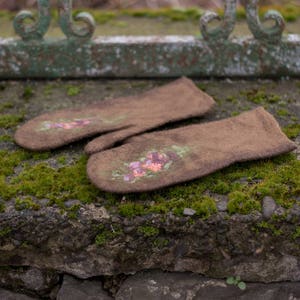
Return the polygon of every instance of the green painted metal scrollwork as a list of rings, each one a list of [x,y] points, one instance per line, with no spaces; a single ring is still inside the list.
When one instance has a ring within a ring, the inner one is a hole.
[[[273,21],[274,25],[269,28],[265,27],[261,22],[259,18],[258,7],[258,0],[246,0],[245,3],[246,13],[248,26],[253,35],[255,39],[262,41],[268,42],[272,42],[276,43],[281,40],[283,32],[285,28],[285,22],[283,16],[278,12],[273,10],[269,10],[263,17],[263,21]]]
[[[14,19],[14,28],[16,32],[22,39],[26,41],[35,40],[42,40],[48,29],[50,25],[51,19],[50,7],[49,0],[38,0],[38,18],[36,21],[34,15],[30,11],[24,10],[18,13]],[[31,24],[26,24],[26,20],[31,19],[34,22]]]
[[[93,17],[89,13],[83,12],[75,16],[73,21],[72,12],[72,0],[58,0],[59,16],[59,23],[61,28],[63,32],[67,38],[71,38],[90,39],[93,35],[96,25]],[[80,27],[73,22],[78,21],[86,24],[82,27]]]
[[[225,8],[224,17],[221,23],[218,27],[210,29],[208,27],[210,22],[216,20],[221,21],[221,18],[217,13],[208,11],[201,17],[200,22],[200,30],[205,41],[216,42],[228,39],[234,28],[236,19],[236,10],[237,0],[226,0],[225,3]]]

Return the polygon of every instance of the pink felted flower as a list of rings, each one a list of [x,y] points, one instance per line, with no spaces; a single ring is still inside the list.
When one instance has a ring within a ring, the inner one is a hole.
[[[142,177],[146,174],[145,170],[141,169],[137,169],[133,170],[133,176],[136,177]]]
[[[156,163],[152,163],[150,164],[146,164],[142,165],[142,167],[153,172],[157,172],[161,170],[162,168],[162,164]]]

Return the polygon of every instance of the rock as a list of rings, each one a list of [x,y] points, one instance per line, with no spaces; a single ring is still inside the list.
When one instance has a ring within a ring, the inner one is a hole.
[[[66,208],[70,208],[74,206],[80,206],[81,204],[81,202],[80,201],[75,199],[75,200],[73,199],[72,199],[65,201],[65,202],[64,204]]]
[[[193,216],[196,212],[196,211],[190,208],[184,208],[183,215],[189,216]]]
[[[115,217],[111,219],[105,208],[91,204],[82,206],[79,210],[76,218],[69,218],[67,214],[61,214],[60,208],[52,207],[44,207],[37,211],[24,211],[20,212],[12,209],[0,216],[0,228],[9,228],[0,235],[0,265],[9,267],[34,266],[40,270],[49,269],[54,270],[58,273],[66,273],[82,279],[100,276],[113,276],[119,274],[130,274],[146,269],[162,269],[168,271],[185,272],[189,271],[215,278],[224,278],[233,274],[237,275],[244,274],[246,280],[264,282],[285,280],[290,281],[300,281],[300,272],[297,266],[300,262],[300,251],[296,240],[291,239],[295,231],[295,227],[300,225],[299,218],[291,218],[296,222],[293,226],[284,220],[279,220],[278,227],[285,233],[274,237],[268,228],[259,228],[254,235],[253,230],[263,219],[262,215],[258,212],[247,215],[241,215],[237,214],[230,216],[225,212],[219,212],[208,219],[194,218],[192,222],[187,222],[186,217],[180,217],[170,213],[163,218],[158,214],[128,218]],[[138,228],[146,228],[151,236],[140,233]],[[242,269],[242,273],[235,272]],[[24,289],[24,282],[20,285]]]
[[[102,288],[102,282],[99,280],[87,280],[83,281],[67,275],[65,275],[62,286],[57,295],[57,300],[112,300],[113,298],[108,295]]]
[[[267,196],[263,198],[263,206],[262,204],[263,214],[264,218],[269,219],[273,214],[277,207],[277,206],[273,198],[268,196]]]
[[[228,197],[226,196],[222,196],[224,197],[219,197],[216,201],[216,206],[218,210],[218,211],[223,212],[225,212],[227,209]]]
[[[59,278],[58,274],[53,271],[47,270],[41,270],[36,268],[30,267],[21,267],[17,268],[0,268],[0,286],[16,290],[24,291],[34,293],[32,294],[44,295],[48,294],[59,282]]]
[[[263,255],[263,258],[259,258],[261,252],[256,259],[252,258],[246,258],[242,261],[238,262],[236,258],[232,258],[229,260],[225,260],[220,264],[213,264],[214,271],[209,274],[210,277],[216,277],[220,278],[225,277],[229,277],[233,275],[237,276],[237,275],[241,276],[244,280],[254,282],[265,282],[265,283],[285,281],[299,281],[300,276],[299,259],[293,256],[276,256],[271,253]],[[271,269],[270,266],[274,266]]]
[[[0,288],[0,299],[3,300],[35,300],[38,298],[33,298],[23,294],[15,293],[11,291]]]
[[[159,299],[170,300],[225,300],[229,299],[250,300],[300,300],[300,287],[299,283],[278,283],[266,284],[246,283],[246,290],[241,290],[237,287],[233,285],[227,285],[225,281],[205,278],[199,275],[188,273],[166,273],[159,271],[150,271],[140,273],[131,277],[124,282],[116,296],[116,300],[155,300]]]

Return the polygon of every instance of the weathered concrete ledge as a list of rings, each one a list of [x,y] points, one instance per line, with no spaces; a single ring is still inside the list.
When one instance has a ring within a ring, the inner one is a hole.
[[[191,77],[265,77],[300,76],[300,35],[287,35],[275,43],[254,39],[252,37],[234,38],[230,40],[215,40],[211,42],[191,36],[164,36],[136,37],[130,36],[98,37],[93,40],[72,39],[27,41],[12,39],[0,39],[0,78],[79,78],[112,77],[123,78],[176,77],[185,75]]]
[[[178,217],[170,213],[166,215],[155,214],[125,218],[109,214],[105,208],[91,204],[80,207],[76,220],[71,218],[66,213],[62,214],[60,209],[46,206],[38,211],[16,211],[13,206],[8,206],[0,221],[0,228],[10,230],[0,236],[0,266],[29,266],[37,268],[54,270],[58,273],[68,273],[80,278],[86,278],[103,275],[131,274],[141,270],[157,268],[169,271],[188,271],[216,278],[225,278],[229,276],[241,276],[245,281],[264,282],[289,281],[300,281],[300,256],[299,237],[295,235],[295,228],[300,225],[300,207],[296,206],[288,212],[281,208],[273,213],[280,219],[272,225],[264,227],[264,217],[259,213],[229,216],[226,212],[220,212],[205,220],[188,216]],[[288,220],[279,221],[284,214]]]

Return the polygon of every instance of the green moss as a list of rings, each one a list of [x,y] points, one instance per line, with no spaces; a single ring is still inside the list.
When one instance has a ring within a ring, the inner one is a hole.
[[[14,168],[18,166],[21,162],[27,160],[31,158],[31,153],[27,151],[23,150],[19,150],[11,152],[11,151],[4,150],[0,150],[0,172],[1,176],[8,176],[13,174],[14,172]]]
[[[210,187],[210,191],[214,192],[215,193],[221,194],[223,195],[229,193],[231,189],[230,185],[226,182],[219,179],[218,179],[215,184]]]
[[[161,249],[168,246],[170,242],[168,239],[160,237],[159,237],[155,239],[152,243],[154,247]]]
[[[263,17],[263,16],[268,10],[273,9],[271,10],[276,10],[281,13],[284,18],[287,22],[295,22],[300,16],[300,6],[295,4],[290,3],[283,5],[279,5],[263,6],[260,10],[260,16]]]
[[[69,208],[65,210],[67,210],[68,217],[71,219],[77,219],[79,210],[81,206],[78,204],[74,205]]]
[[[144,206],[140,204],[136,203],[135,203],[129,202],[131,203],[127,203],[119,205],[118,210],[119,214],[124,217],[130,217],[128,218],[139,215],[143,215],[144,213]]]
[[[284,18],[287,22],[295,22],[300,16],[300,9],[299,5],[288,3],[286,4],[277,5],[271,4],[273,5],[268,5],[260,6],[259,13],[259,18],[263,18],[265,13],[269,10],[276,10],[281,13]],[[242,20],[246,19],[246,12],[244,8],[245,7],[238,7],[236,12],[236,16],[238,20]],[[224,14],[224,10],[222,9],[218,9],[217,11],[222,17]]]
[[[23,92],[22,97],[27,100],[29,100],[32,96],[33,98],[34,93],[33,88],[30,86],[25,86]]]
[[[275,225],[275,224],[264,221],[263,221],[261,222],[257,225],[257,226],[260,232],[262,228],[263,229],[266,229],[271,232],[271,234],[275,236],[279,236],[283,234],[283,231]]]
[[[207,85],[204,83],[198,83],[197,86],[200,90],[205,91],[207,90]]]
[[[233,111],[232,113],[231,111],[231,115],[232,117],[237,116],[241,113],[237,111]]]
[[[0,113],[4,112],[6,110],[14,107],[14,104],[11,102],[5,102],[1,104],[0,105]]]
[[[283,128],[283,132],[290,138],[296,138],[299,134],[300,136],[300,123],[295,123],[297,124],[291,124]]]
[[[81,89],[83,89],[79,86],[67,86],[67,95],[70,96],[76,96],[80,94],[81,93]]]
[[[263,105],[272,104],[276,103],[280,101],[280,97],[278,95],[270,93],[271,94],[267,94],[263,89],[259,90],[258,89],[255,89],[241,93],[246,96],[247,100],[256,104]]]
[[[205,219],[209,217],[213,214],[217,212],[216,204],[214,199],[205,196],[199,201],[194,202],[190,207],[196,211],[196,215],[202,218],[203,219]]]
[[[4,200],[9,200],[13,198],[16,194],[17,192],[15,188],[6,182],[6,180],[5,176],[0,175],[0,197]]]
[[[14,139],[9,135],[1,135],[0,138],[0,142],[13,142]]]
[[[86,175],[86,164],[87,156],[80,157],[74,164],[57,169],[51,168],[48,164],[43,162],[33,165],[24,162],[49,158],[50,153],[33,153],[21,150],[12,152],[4,151],[0,151],[0,196],[6,200],[17,195],[22,196],[32,196],[38,198],[46,198],[63,207],[63,201],[70,199],[78,199],[85,203],[93,201],[101,192],[91,185]],[[6,177],[14,174],[14,168],[22,163],[23,169],[18,175],[14,176],[9,180]]]
[[[251,188],[252,195],[259,195],[260,200],[261,199],[266,196],[270,196],[274,198],[278,204],[286,208],[290,208],[295,202],[295,198],[300,195],[300,162],[296,159],[289,164],[283,164],[274,169],[274,173],[269,172],[268,179],[256,185]]]
[[[20,210],[18,211],[25,210],[39,210],[40,208],[40,206],[36,203],[29,197],[27,197],[23,199],[19,198],[18,197],[15,201],[15,206],[16,210]]]
[[[170,8],[163,8],[161,9],[155,9],[157,10],[149,9],[133,9],[123,10],[122,9],[121,14],[133,17],[144,18],[161,18],[166,19],[170,21],[198,21],[201,16],[202,16],[203,12],[203,11],[197,8],[182,9]]]
[[[152,226],[139,226],[138,228],[138,232],[145,236],[146,237],[150,237],[157,236],[159,233],[159,229]]]
[[[0,229],[0,238],[3,238],[8,236],[11,232],[12,231],[11,228],[7,227],[2,228],[4,229]]]
[[[64,155],[61,156],[57,158],[57,162],[61,164],[65,164],[67,160],[66,156]]]
[[[278,116],[283,117],[285,117],[289,115],[289,111],[285,109],[278,109],[280,110],[276,110],[278,111],[276,112]]]
[[[85,11],[90,11],[92,14],[96,22],[96,23],[101,24],[105,24],[113,20],[119,15],[118,12],[111,11],[95,10],[86,10],[85,8]],[[74,15],[75,15],[80,11],[76,10],[74,11]]]
[[[26,199],[27,197],[37,199],[50,199],[50,205],[55,204],[67,211],[64,202],[70,199],[77,199],[84,203],[100,202],[113,213],[118,213],[122,216],[131,218],[152,213],[163,214],[171,212],[182,217],[184,208],[193,208],[196,212],[195,217],[206,219],[216,212],[215,201],[211,198],[205,197],[206,192],[228,195],[230,199],[228,209],[230,213],[247,213],[260,208],[261,201],[265,195],[273,197],[277,203],[287,208],[292,206],[300,194],[300,163],[294,154],[283,155],[276,158],[244,163],[236,164],[205,177],[193,181],[167,188],[154,192],[126,195],[126,202],[122,201],[122,196],[103,192],[92,185],[86,175],[86,167],[87,157],[84,155],[75,160],[71,165],[64,165],[53,169],[45,160],[53,156],[51,152],[41,154],[22,150],[14,151],[2,151],[0,153],[0,196],[4,201],[15,198]],[[76,217],[78,212],[69,210],[70,217]],[[66,157],[62,156],[61,162],[65,161]]]
[[[294,240],[300,238],[300,226],[297,226],[293,235],[292,236],[292,237]]]
[[[262,209],[261,208],[261,203],[254,199],[251,199],[246,193],[238,191],[236,191],[229,194],[229,201],[227,207],[229,213],[232,214],[236,213],[243,214],[248,214],[252,212],[253,211]]]
[[[119,236],[123,233],[122,229],[116,225],[111,225],[110,229],[108,229],[103,225],[99,225],[97,231],[98,229],[98,233],[95,238],[95,244],[98,246],[103,246],[107,243],[111,241]]]
[[[24,117],[24,115],[22,114],[1,114],[0,117],[0,128],[6,128],[4,129],[12,128],[16,126],[21,122],[23,121]]]

